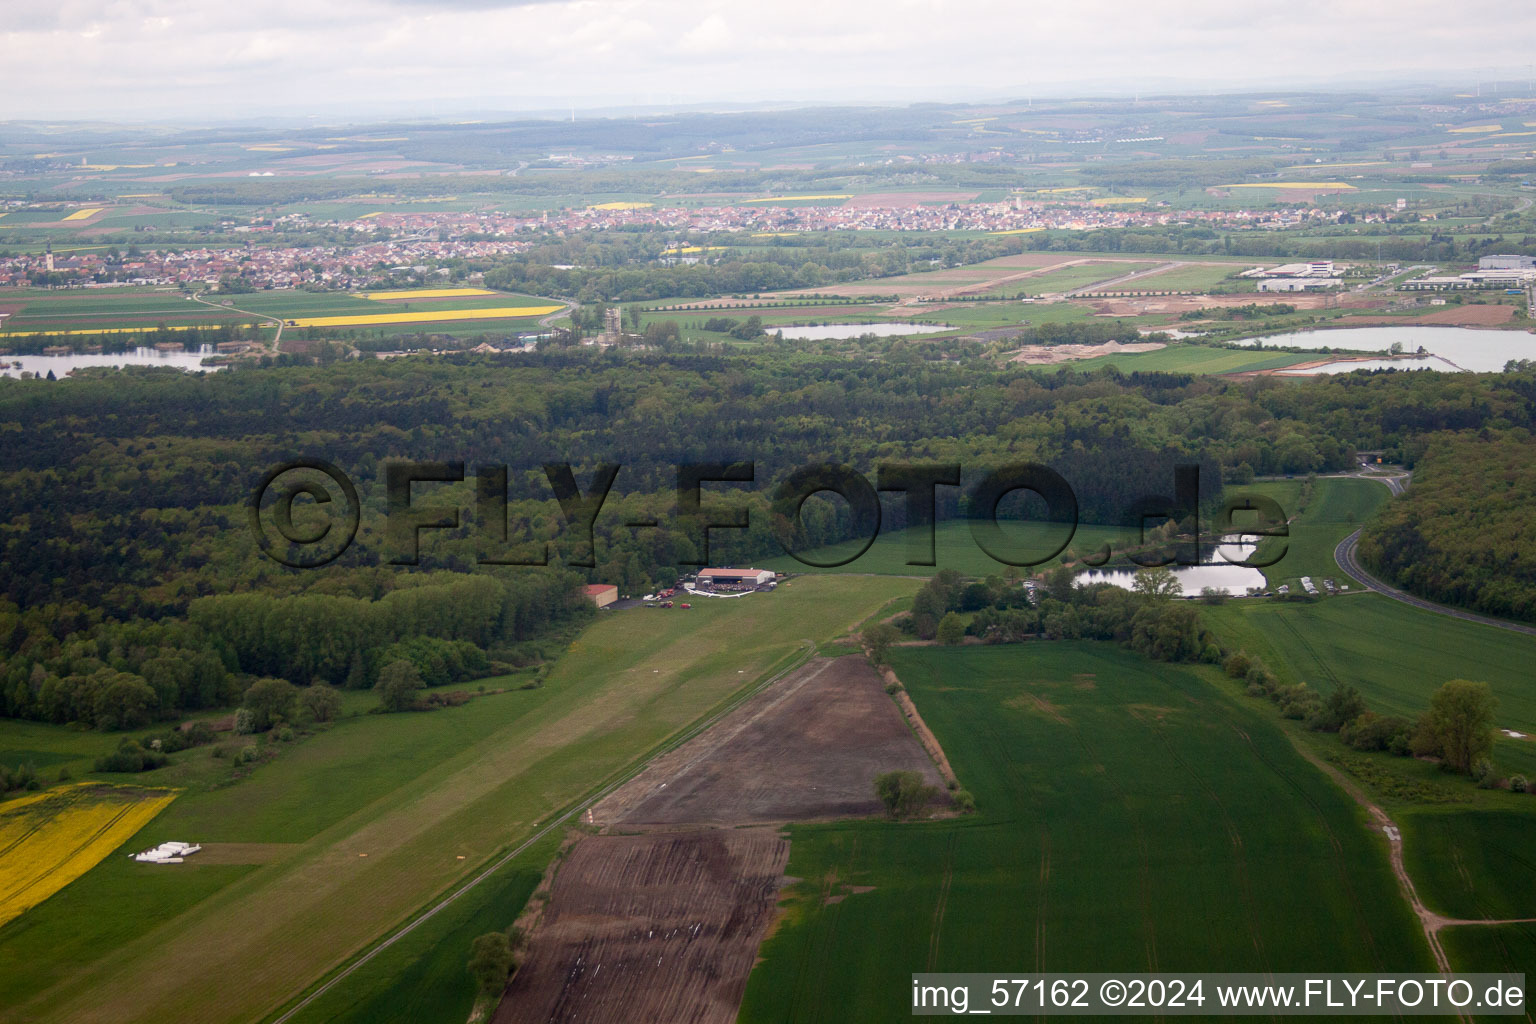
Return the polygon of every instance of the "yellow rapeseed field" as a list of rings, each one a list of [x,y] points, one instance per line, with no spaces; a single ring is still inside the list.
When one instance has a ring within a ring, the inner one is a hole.
[[[558,305],[542,306],[503,307],[353,315],[309,317],[290,319],[285,322],[290,326],[303,327],[357,327],[449,321],[503,319],[539,316],[560,311],[563,307]]]
[[[1502,124],[1488,124],[1486,125],[1468,126],[1449,129],[1449,133],[1454,134],[1478,134],[1502,131]]]
[[[1128,204],[1138,204],[1147,202],[1148,197],[1101,197],[1090,200],[1090,205],[1101,206]]]
[[[643,209],[652,207],[654,203],[648,202],[617,201],[588,206],[590,210],[617,211]]]
[[[64,217],[63,220],[68,221],[84,220],[102,212],[103,208],[98,207],[96,208],[84,208],[76,210]]]
[[[0,803],[0,926],[16,917],[79,878],[136,833],[174,799],[176,792],[79,782]]]
[[[1000,230],[989,232],[993,235],[1009,235],[1038,232],[1044,230],[1042,227],[1027,227],[1027,228]]]
[[[131,327],[58,329],[34,331],[0,331],[0,337],[7,338],[36,337],[52,337],[121,334],[145,334],[156,333],[163,328],[157,326],[152,328],[147,326]],[[165,331],[178,332],[204,330],[212,326],[223,326],[213,323],[201,325],[175,325],[164,327]],[[269,327],[270,323],[257,324],[246,323],[229,325],[236,328]]]
[[[491,290],[480,288],[464,287],[458,288],[428,289],[381,291],[362,293],[362,297],[377,301],[384,301],[404,299],[423,299],[491,295],[496,293]]]

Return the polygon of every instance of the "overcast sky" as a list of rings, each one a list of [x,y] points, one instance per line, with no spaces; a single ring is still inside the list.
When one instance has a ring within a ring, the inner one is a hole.
[[[1436,0],[1297,0],[1243,4],[1225,0],[1101,0],[1095,3],[1041,3],[1028,0],[771,0],[763,4],[709,0],[453,0],[5,0],[0,27],[0,118],[204,118],[209,116],[438,114],[576,106],[794,100],[912,101],[1018,97],[1084,90],[1124,92],[1326,81],[1377,75],[1450,81],[1526,77],[1536,33],[1536,5]]]

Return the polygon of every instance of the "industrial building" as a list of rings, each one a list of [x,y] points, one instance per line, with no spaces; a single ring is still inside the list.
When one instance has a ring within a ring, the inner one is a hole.
[[[1536,269],[1536,256],[1514,255],[1492,255],[1479,258],[1479,271]]]
[[[776,574],[771,570],[764,570],[752,568],[737,569],[733,568],[710,568],[701,570],[698,574],[698,584],[729,585],[747,585],[760,586],[773,581]]]
[[[1334,260],[1319,260],[1301,263],[1290,263],[1268,269],[1256,268],[1241,275],[1268,278],[1332,278],[1338,273]]]
[[[1299,292],[1324,290],[1341,286],[1343,279],[1330,277],[1303,277],[1299,278],[1269,278],[1258,281],[1257,290],[1261,292]]]
[[[584,587],[585,596],[594,603],[597,608],[602,608],[614,603],[618,598],[618,591],[616,585],[590,584]]]

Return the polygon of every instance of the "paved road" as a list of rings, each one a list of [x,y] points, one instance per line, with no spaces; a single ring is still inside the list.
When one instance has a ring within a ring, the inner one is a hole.
[[[1356,556],[1356,547],[1361,531],[1357,529],[1338,544],[1335,551],[1335,559],[1344,572],[1366,588],[1412,606],[1436,613],[1526,634],[1536,636],[1536,627],[1501,620],[1441,605],[1404,592],[1389,585],[1368,573],[1360,564]]]

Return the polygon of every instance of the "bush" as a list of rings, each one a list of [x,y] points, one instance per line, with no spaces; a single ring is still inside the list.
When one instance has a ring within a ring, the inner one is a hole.
[[[35,790],[40,788],[36,767],[30,763],[19,764],[14,770],[4,766],[0,766],[0,793],[16,790]]]
[[[234,733],[241,735],[249,735],[256,732],[256,717],[250,709],[243,707],[237,709],[234,718]]]
[[[152,770],[164,766],[168,761],[168,757],[163,752],[145,749],[138,741],[126,738],[121,741],[117,750],[113,753],[97,759],[94,764],[94,771],[109,773],[135,773]]]
[[[1494,766],[1490,759],[1485,756],[1480,756],[1472,761],[1468,773],[1472,780],[1482,788],[1493,788],[1497,783],[1497,777],[1494,771]]]
[[[903,692],[903,686],[898,682],[887,682],[884,687],[884,691],[889,695],[893,696],[898,693]]]
[[[482,996],[495,997],[500,995],[516,965],[516,960],[511,941],[505,932],[492,932],[478,936],[473,940],[471,954],[466,966]]]
[[[926,782],[920,772],[905,770],[887,772],[877,776],[874,782],[875,793],[890,818],[897,819],[914,817],[924,809],[929,802],[941,795],[942,791]]]
[[[342,705],[342,698],[336,689],[320,681],[315,681],[298,696],[300,706],[317,722],[330,722],[339,715]]]
[[[1509,787],[1511,792],[1520,793],[1527,792],[1529,784],[1527,778],[1521,774],[1515,774],[1510,777],[1509,782]]]
[[[965,622],[957,613],[949,612],[940,621],[936,630],[935,637],[940,644],[947,645],[959,644],[965,636]]]
[[[1223,664],[1223,669],[1229,677],[1236,679],[1247,679],[1250,673],[1251,663],[1245,652],[1239,651],[1229,656]]]
[[[968,790],[962,789],[958,789],[953,794],[953,804],[956,810],[962,813],[972,813],[975,809],[975,801],[973,796]]]
[[[1382,716],[1372,712],[1366,711],[1339,729],[1339,739],[1353,749],[1362,751],[1407,750],[1413,726],[1407,719],[1396,716]]]
[[[236,765],[245,765],[255,762],[259,757],[259,751],[256,745],[248,745],[241,749],[235,760]]]

